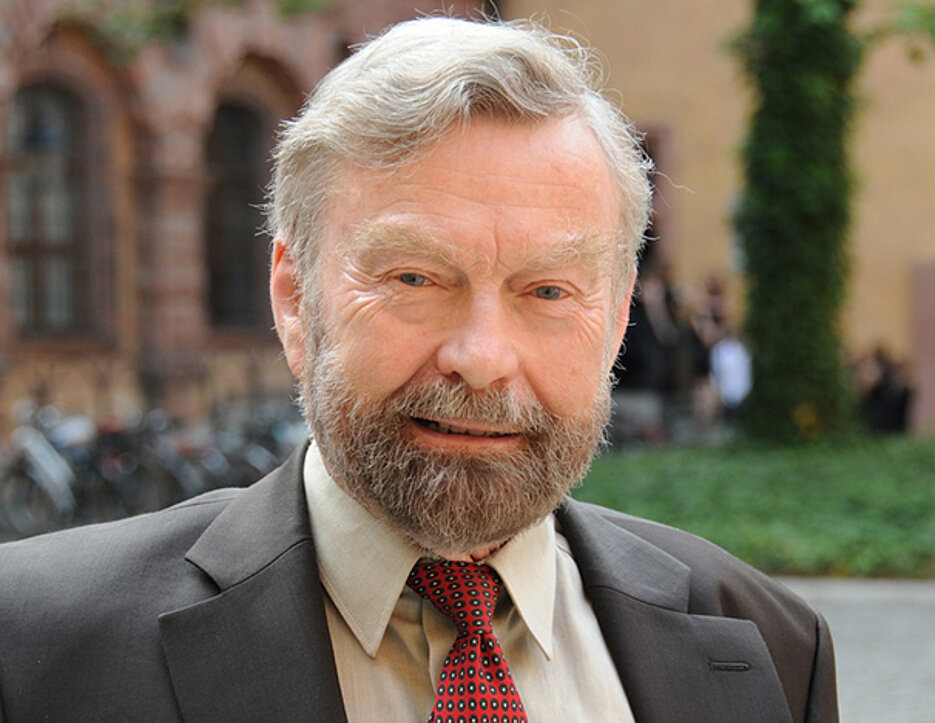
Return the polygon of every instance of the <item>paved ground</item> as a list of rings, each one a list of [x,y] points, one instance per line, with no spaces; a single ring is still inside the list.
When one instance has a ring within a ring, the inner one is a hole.
[[[826,617],[831,628],[836,650],[839,698],[842,723],[935,723],[935,581],[842,580],[787,578],[782,581],[808,601]]]

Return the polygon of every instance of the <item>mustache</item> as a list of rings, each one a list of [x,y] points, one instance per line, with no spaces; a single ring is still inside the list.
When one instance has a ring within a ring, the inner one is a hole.
[[[554,415],[550,413],[536,400],[521,401],[514,391],[504,388],[496,388],[479,391],[473,389],[463,381],[439,378],[407,385],[387,400],[387,410],[394,414],[407,417],[428,418],[460,419],[493,424],[533,436],[543,433],[555,420]]]

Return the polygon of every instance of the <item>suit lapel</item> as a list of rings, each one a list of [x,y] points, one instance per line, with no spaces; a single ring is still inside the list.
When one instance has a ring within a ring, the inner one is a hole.
[[[159,619],[163,647],[183,718],[190,723],[224,720],[232,723],[262,720],[290,721],[309,720],[346,721],[324,610],[323,596],[301,483],[302,449],[283,467],[241,493],[206,530],[185,557],[210,577],[219,588],[219,594],[183,609],[165,613]]]
[[[616,666],[635,717],[639,723],[789,723],[791,719],[775,668],[754,622],[688,613],[691,570],[673,557],[606,519],[596,509],[568,500],[558,512],[562,530],[571,547],[586,590]]]

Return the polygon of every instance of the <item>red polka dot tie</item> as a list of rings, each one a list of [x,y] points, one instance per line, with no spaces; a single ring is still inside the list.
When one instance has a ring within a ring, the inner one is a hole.
[[[416,564],[407,581],[408,585],[454,622],[458,630],[457,636],[444,662],[436,692],[435,705],[428,723],[527,723],[527,717],[499,643],[492,632],[492,620],[503,581],[490,566],[464,562],[426,561]]]

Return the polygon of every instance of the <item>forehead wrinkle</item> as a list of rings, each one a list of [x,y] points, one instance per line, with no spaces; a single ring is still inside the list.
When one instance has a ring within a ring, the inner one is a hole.
[[[530,181],[524,184],[531,193],[522,193],[526,189],[518,184],[513,184],[509,191],[509,208],[515,210],[566,210],[572,205],[568,197],[579,190],[574,185],[559,183],[542,183]],[[415,188],[427,197],[437,196],[446,199],[455,199],[477,206],[486,207],[491,205],[490,192],[491,178],[478,175],[474,177],[476,187],[469,187],[469,184],[452,184],[443,188],[428,188],[421,184],[398,184],[397,189]],[[531,198],[543,189],[567,192],[563,195],[548,199]]]
[[[534,174],[516,172],[507,168],[494,170],[465,168],[457,164],[437,163],[433,166],[440,170],[449,178],[463,177],[453,185],[457,188],[463,188],[466,182],[474,181],[483,188],[489,187],[491,182],[505,182],[512,186],[519,187],[531,187],[537,189],[555,189],[568,190],[581,189],[581,185],[575,178],[564,176],[558,180],[551,180],[544,177],[541,171]],[[410,181],[411,184],[419,185],[419,181]],[[400,185],[405,185],[406,181],[402,181]],[[553,164],[554,169],[558,164]]]

